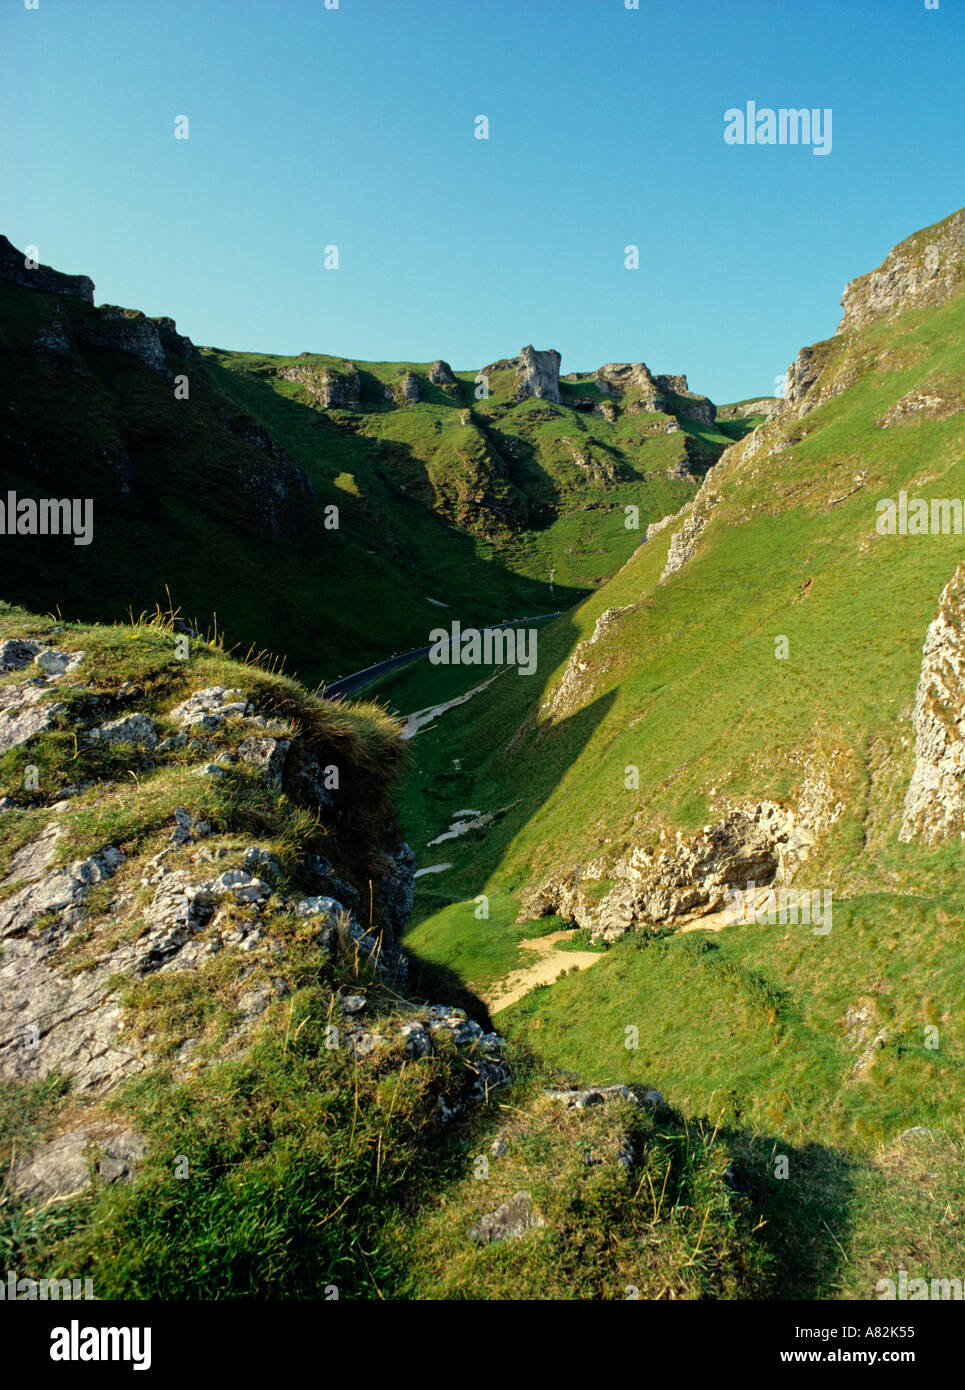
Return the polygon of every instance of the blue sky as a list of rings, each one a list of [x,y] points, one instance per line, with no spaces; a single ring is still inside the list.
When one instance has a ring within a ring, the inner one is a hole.
[[[318,351],[371,360],[448,360],[457,369],[476,368],[527,343],[561,350],[564,372],[641,359],[657,372],[687,372],[692,386],[721,401],[768,393],[800,346],[834,332],[844,282],[876,265],[896,241],[965,204],[965,4],[949,0],[928,11],[923,0],[641,0],[637,12],[616,0],[402,0],[261,0],[41,0],[35,11],[5,0],[0,21],[3,119],[1,231],[59,269],[92,275],[98,300],[173,316],[196,343],[283,353]],[[806,147],[725,145],[724,112],[750,100],[759,106],[832,108],[833,146],[825,158]],[[640,269],[624,269],[624,246],[639,245]],[[327,244],[339,246],[339,269],[323,268]],[[474,119],[490,120],[490,140],[474,139]],[[173,138],[178,115],[188,115],[190,139]]]

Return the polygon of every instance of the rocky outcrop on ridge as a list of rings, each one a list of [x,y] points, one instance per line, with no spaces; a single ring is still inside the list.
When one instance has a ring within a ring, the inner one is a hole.
[[[880,318],[914,308],[941,304],[960,288],[965,276],[965,208],[942,221],[907,238],[892,249],[878,268],[849,282],[844,291],[841,302],[844,313],[836,332],[840,334],[859,329]]]
[[[92,306],[94,294],[94,283],[89,277],[82,275],[69,275],[61,273],[46,265],[39,264],[33,269],[27,267],[27,257],[13,246],[5,236],[0,235],[0,279],[42,292],[76,298]]]
[[[560,400],[559,371],[562,356],[555,350],[536,351],[531,345],[522,348],[516,366],[516,394],[519,400],[532,397],[559,404]]]
[[[456,381],[449,363],[440,359],[430,365],[427,374],[428,381],[445,389],[456,387]]]
[[[360,373],[353,363],[346,363],[340,372],[330,368],[307,365],[284,367],[277,370],[277,376],[302,386],[323,409],[338,408],[354,410],[359,406],[361,387]]]

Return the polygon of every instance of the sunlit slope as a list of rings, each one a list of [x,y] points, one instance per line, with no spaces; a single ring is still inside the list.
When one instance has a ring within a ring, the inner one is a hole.
[[[455,849],[454,884],[478,891],[492,874],[498,884],[521,888],[552,868],[618,853],[662,830],[693,832],[726,803],[745,798],[795,799],[807,777],[825,779],[845,806],[814,861],[857,883],[917,879],[947,854],[897,844],[901,802],[911,766],[911,716],[926,626],[963,550],[961,535],[879,535],[876,502],[905,492],[946,499],[965,495],[965,336],[965,300],[960,293],[944,304],[880,322],[817,346],[822,364],[819,393],[836,392],[802,416],[791,406],[723,458],[701,490],[696,509],[707,519],[690,560],[661,582],[671,540],[687,516],[642,545],[609,583],[541,638],[540,674],[528,680],[509,674],[460,713],[458,727],[420,735],[422,753],[434,738],[440,762],[462,747],[473,776],[453,792],[456,802],[470,794],[486,809],[520,798],[495,835]],[[565,659],[606,609],[624,609],[578,657],[584,668],[567,687],[554,712],[547,706],[564,677]],[[900,403],[919,396],[946,402],[936,414],[922,409],[883,423]],[[875,842],[875,868],[860,853],[866,832]],[[635,767],[640,786],[625,786]]]

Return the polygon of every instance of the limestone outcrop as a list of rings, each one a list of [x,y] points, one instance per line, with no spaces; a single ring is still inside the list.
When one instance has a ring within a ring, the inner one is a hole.
[[[89,277],[82,275],[68,275],[57,271],[46,265],[39,264],[33,269],[28,268],[26,255],[14,247],[5,236],[0,235],[0,279],[31,289],[47,293],[77,298],[92,306],[94,294],[94,283]]]
[[[816,784],[804,786],[797,809],[770,801],[733,807],[721,820],[707,826],[689,841],[679,838],[674,848],[637,846],[613,864],[593,861],[583,868],[550,877],[524,900],[520,921],[555,913],[589,931],[592,939],[611,942],[632,929],[653,929],[682,923],[726,908],[730,889],[746,892],[749,882],[759,886],[789,883],[815,846],[819,834],[837,818],[843,808],[824,788]],[[602,897],[592,888],[603,879],[614,884]]]
[[[965,838],[965,642],[965,564],[959,565],[939,597],[938,612],[927,630],[913,719],[916,737],[914,767],[905,800],[899,839],[906,842],[916,839],[932,844],[952,834]]]
[[[841,302],[844,313],[836,332],[840,334],[864,327],[874,320],[914,308],[941,304],[960,288],[965,275],[965,208],[935,225],[914,234],[894,247],[878,268],[849,282],[844,291]]]
[[[516,370],[516,394],[521,399],[532,397],[559,404],[560,400],[559,371],[562,356],[555,350],[536,351],[531,345],[521,349]]]
[[[439,359],[428,368],[427,377],[430,383],[446,388],[455,387],[456,383],[452,370],[448,362]]]
[[[342,370],[306,365],[278,368],[277,376],[302,386],[323,409],[338,408],[354,410],[359,406],[361,387],[360,373],[353,363],[345,363]]]
[[[290,718],[259,710],[265,689],[262,674],[244,667],[251,684],[178,686],[178,699],[143,709],[144,692],[130,681],[113,691],[86,689],[97,675],[85,652],[54,648],[32,636],[13,635],[0,643],[0,739],[5,749],[28,745],[41,734],[72,732],[81,780],[37,802],[11,786],[0,802],[0,816],[19,836],[0,885],[0,1079],[23,1084],[57,1074],[71,1086],[71,1126],[52,1140],[18,1155],[10,1180],[14,1195],[42,1199],[69,1194],[92,1178],[110,1181],[128,1176],[145,1150],[140,1137],[102,1119],[101,1104],[122,1082],[155,1066],[163,1054],[179,1078],[245,1050],[271,1005],[295,988],[286,961],[294,941],[310,943],[319,969],[375,981],[397,1002],[388,1018],[382,1001],[378,1024],[366,1022],[366,996],[337,991],[332,1004],[342,1039],[357,1061],[388,1068],[455,1046],[470,1060],[463,1082],[448,1094],[441,1119],[451,1118],[510,1078],[501,1039],[457,1009],[405,1000],[407,960],[397,941],[412,909],[415,856],[386,816],[372,822],[363,870],[347,870],[360,829],[338,784],[328,785],[331,758],[311,729],[311,697],[284,695]],[[153,978],[204,974],[218,960],[217,994],[231,999],[231,1023],[216,1053],[206,1051],[189,1023],[159,1050],[155,1030],[132,1025],[130,992]],[[71,853],[93,797],[116,805],[157,771],[179,777],[185,803],[159,815],[161,831],[147,846],[106,838],[85,854]],[[340,858],[335,865],[316,851],[246,841],[236,796],[249,797],[256,820],[276,803],[304,808]],[[221,815],[201,815],[189,798],[209,807],[214,795]],[[218,789],[234,778],[235,791],[222,803]]]

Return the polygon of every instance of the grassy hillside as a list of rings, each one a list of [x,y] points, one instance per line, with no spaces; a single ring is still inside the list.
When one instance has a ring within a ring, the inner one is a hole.
[[[421,881],[408,945],[433,969],[454,969],[475,985],[518,964],[517,940],[549,924],[525,921],[528,894],[547,880],[578,884],[586,902],[608,897],[629,852],[659,853],[693,842],[734,808],[771,801],[794,812],[818,803],[825,809],[816,846],[794,881],[834,893],[833,931],[820,937],[802,925],[730,925],[715,935],[673,923],[619,940],[596,968],[540,989],[499,1016],[499,1025],[551,1063],[603,1080],[645,1080],[742,1131],[753,1148],[792,1155],[787,1206],[799,1202],[814,1247],[786,1271],[788,1292],[817,1267],[823,1293],[868,1297],[876,1280],[901,1267],[935,1275],[960,1264],[963,1240],[957,1218],[965,1057],[959,1036],[965,951],[962,844],[956,837],[932,846],[897,838],[913,760],[912,714],[926,629],[961,556],[960,535],[879,535],[875,502],[896,496],[965,497],[965,297],[960,286],[942,302],[875,315],[801,354],[814,385],[721,459],[694,507],[706,521],[688,561],[660,582],[678,522],[643,545],[605,586],[541,635],[539,673],[528,681],[511,672],[419,736],[419,765],[406,775],[405,824],[420,863],[428,862],[427,842],[463,807],[496,814],[490,827],[444,844],[452,869]],[[915,1125],[936,1131],[926,1160],[897,1138]],[[943,230],[921,232],[908,255],[920,254]],[[490,923],[473,916],[480,893],[494,905]],[[618,613],[590,644],[597,621],[608,608]],[[639,1050],[624,1046],[630,1024],[639,1027]],[[922,1161],[935,1180],[919,1192]]]
[[[489,399],[475,400],[474,373],[459,374],[447,387],[431,383],[427,364],[346,363],[320,354],[280,357],[194,348],[170,323],[4,282],[0,284],[0,388],[8,405],[4,428],[5,484],[22,497],[89,496],[94,508],[94,540],[84,547],[63,538],[6,537],[3,594],[10,601],[59,610],[67,617],[112,621],[171,602],[204,631],[217,624],[233,642],[278,651],[310,683],[334,679],[397,652],[424,645],[444,605],[464,623],[488,623],[565,607],[609,577],[631,552],[641,532],[626,526],[628,506],[636,529],[681,506],[728,442],[728,435],[675,414],[629,414],[611,401],[612,419],[585,412],[590,396],[566,382],[563,405],[513,401],[514,372],[494,371]],[[163,353],[152,363],[149,338],[160,331]],[[408,376],[419,398],[409,401],[401,389]],[[330,383],[342,384],[328,405]]]

